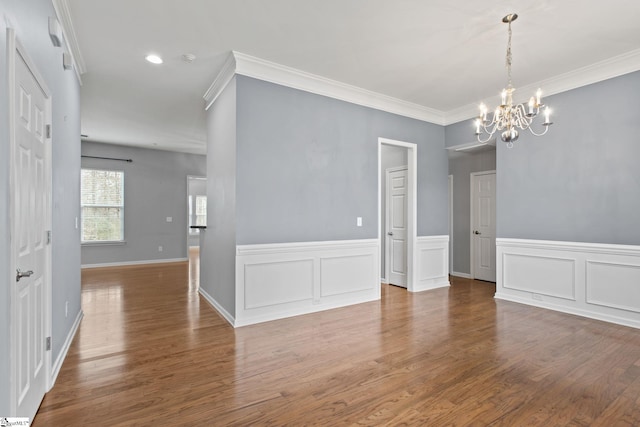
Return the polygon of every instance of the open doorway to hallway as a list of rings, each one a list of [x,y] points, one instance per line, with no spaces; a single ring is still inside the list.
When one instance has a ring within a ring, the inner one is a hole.
[[[416,214],[417,184],[416,180],[417,158],[417,148],[416,144],[383,138],[378,138],[379,156],[379,180],[378,184],[379,194],[379,239],[381,274],[382,282],[386,283],[398,281],[398,285],[405,287],[411,292],[415,291],[416,284],[414,274],[416,235]],[[387,195],[396,197],[394,202],[387,202]],[[390,160],[401,163],[399,166],[391,166]],[[394,276],[388,271],[392,269],[400,275]],[[383,191],[383,179],[384,186],[394,191]],[[387,186],[387,179],[391,183]]]
[[[474,231],[483,232],[476,227],[472,227],[471,194],[471,176],[480,172],[496,171],[496,149],[492,144],[458,151],[453,146],[449,150],[449,172],[452,182],[451,188],[452,192],[450,204],[451,208],[450,218],[452,222],[451,227],[452,237],[450,241],[451,249],[451,269],[450,274],[457,277],[472,278],[473,271],[472,264],[473,260],[471,246],[474,241]],[[495,253],[492,259],[495,264]],[[477,251],[480,256],[481,251]]]

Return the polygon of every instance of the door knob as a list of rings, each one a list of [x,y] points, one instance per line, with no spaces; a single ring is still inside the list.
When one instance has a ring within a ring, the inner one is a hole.
[[[25,277],[29,277],[34,273],[33,270],[23,271],[22,271],[19,269],[17,269],[16,280],[16,282],[19,282],[21,278]]]
[[[474,229],[474,234],[479,235],[481,234],[479,231],[475,230]]]
[[[389,232],[387,233],[389,236],[393,236],[393,232]]]

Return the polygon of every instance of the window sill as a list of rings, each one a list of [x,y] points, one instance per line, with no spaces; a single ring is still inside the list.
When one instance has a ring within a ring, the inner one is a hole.
[[[123,241],[93,241],[81,242],[81,246],[110,246],[125,245],[127,241],[121,240]]]

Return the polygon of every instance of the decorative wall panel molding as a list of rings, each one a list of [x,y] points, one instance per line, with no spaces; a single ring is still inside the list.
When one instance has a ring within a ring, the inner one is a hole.
[[[640,246],[585,243],[546,241],[496,238],[498,273],[495,298],[501,299],[583,316],[633,327],[640,328]]]
[[[360,240],[293,243],[237,246],[236,257],[236,315],[232,325],[236,327],[349,305],[380,299],[379,264],[379,248],[377,239]]]
[[[415,254],[416,258],[416,271],[414,285],[412,290],[414,292],[450,286],[449,277],[449,235],[443,236],[423,236],[417,237]]]

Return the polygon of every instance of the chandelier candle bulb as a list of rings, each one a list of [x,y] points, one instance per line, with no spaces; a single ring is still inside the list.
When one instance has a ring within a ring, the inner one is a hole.
[[[538,107],[542,106],[541,101],[541,93],[542,93],[540,88],[539,88],[536,93],[536,103]]]
[[[535,102],[533,97],[531,97],[529,101],[529,115],[531,115],[531,117],[534,113],[534,102]]]
[[[545,120],[544,124],[547,125],[551,124],[550,123],[550,116],[551,112],[549,108],[547,107],[546,107],[544,112],[545,116]]]
[[[481,103],[480,108],[480,117],[482,121],[486,121],[487,117],[487,108],[485,104],[483,103]]]
[[[504,106],[506,105],[506,99],[507,91],[505,90],[503,90],[501,94],[501,105]]]

